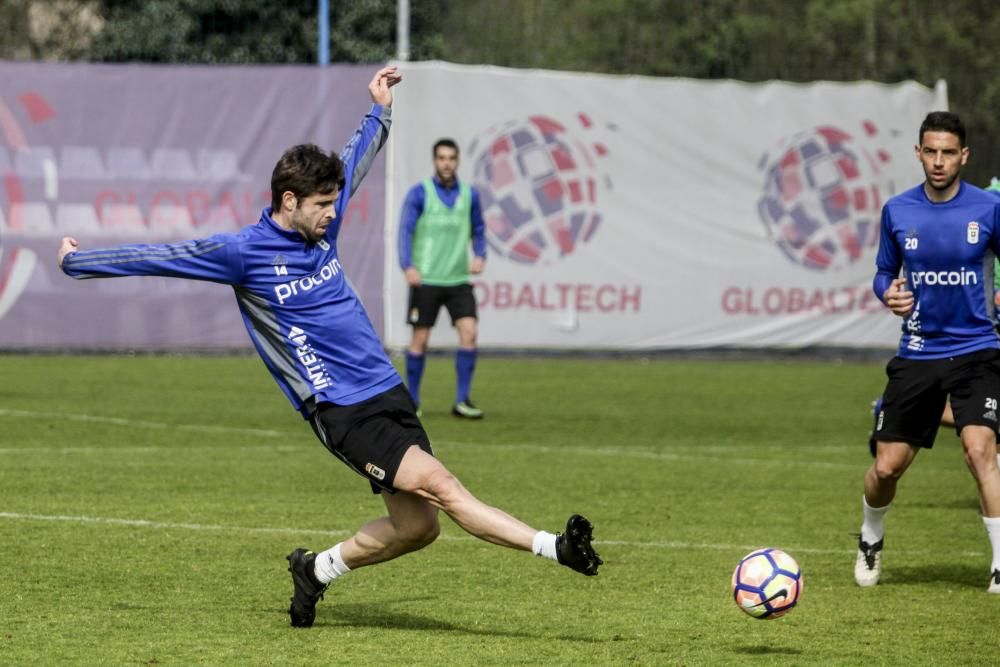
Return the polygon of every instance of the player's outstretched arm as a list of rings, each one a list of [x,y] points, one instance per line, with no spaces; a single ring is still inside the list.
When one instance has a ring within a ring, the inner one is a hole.
[[[381,68],[376,72],[368,87],[372,101],[385,107],[391,107],[393,100],[391,88],[402,81],[402,75],[398,73],[396,66],[392,65]]]
[[[135,244],[85,250],[81,250],[77,241],[70,237],[64,237],[58,252],[59,267],[67,275],[75,279],[104,278],[126,276],[152,276],[173,277],[232,284],[239,284],[242,276],[243,266],[234,235],[218,234],[209,238],[166,244]]]
[[[337,205],[337,220],[343,220],[348,201],[355,193],[374,161],[375,156],[387,139],[391,121],[391,108],[393,97],[390,89],[402,80],[395,66],[387,66],[377,71],[368,85],[369,93],[374,104],[382,109],[375,108],[363,118],[360,126],[345,146],[340,155],[345,167],[345,178],[346,182]],[[335,238],[339,231],[339,222],[329,227],[328,235]]]

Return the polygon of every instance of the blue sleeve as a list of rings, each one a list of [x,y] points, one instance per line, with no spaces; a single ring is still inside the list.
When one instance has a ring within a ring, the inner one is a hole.
[[[485,236],[485,224],[483,219],[480,198],[477,190],[474,187],[471,191],[471,237],[475,256],[480,257],[485,259],[487,247]]]
[[[873,280],[873,289],[878,299],[882,302],[884,293],[899,274],[902,264],[902,258],[892,230],[892,223],[888,205],[882,209],[880,239],[876,262],[877,271]]]
[[[425,202],[425,194],[422,184],[417,184],[410,189],[405,199],[401,212],[398,235],[398,246],[397,250],[400,267],[404,271],[412,265],[412,242],[417,221],[422,214]]]
[[[360,125],[345,146],[341,154],[345,172],[345,184],[335,205],[336,219],[329,227],[326,236],[332,239],[336,238],[350,199],[355,193],[374,162],[377,154],[386,142],[391,124],[391,108],[374,104],[370,112],[364,116]]]
[[[61,268],[67,275],[76,279],[102,278],[126,276],[155,276],[183,278],[230,284],[240,284],[243,272],[242,260],[234,235],[220,234],[209,238],[169,244],[138,244],[72,252],[64,257]]]

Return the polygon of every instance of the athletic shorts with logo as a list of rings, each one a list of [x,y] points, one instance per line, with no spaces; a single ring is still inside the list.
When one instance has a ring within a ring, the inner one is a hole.
[[[899,441],[925,448],[933,446],[945,404],[949,396],[958,434],[965,426],[980,425],[998,431],[998,415],[997,402],[1000,397],[1000,350],[987,349],[956,357],[927,360],[917,360],[895,357],[885,366],[888,380],[873,436],[878,441],[892,442]]]
[[[345,406],[324,402],[318,403],[310,419],[310,424],[324,446],[338,458],[369,481],[374,493],[385,491],[395,494],[393,483],[404,453],[414,444],[433,456],[429,439],[416,414],[416,407],[403,383],[358,404]]]
[[[433,327],[441,307],[446,307],[451,318],[453,327],[457,320],[466,317],[477,318],[476,304],[472,285],[467,283],[451,286],[423,285],[410,288],[407,316],[407,321],[411,326],[428,327]]]

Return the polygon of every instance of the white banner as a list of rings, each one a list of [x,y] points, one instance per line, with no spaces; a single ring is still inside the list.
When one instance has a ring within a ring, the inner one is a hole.
[[[481,347],[603,348],[793,347],[814,346],[894,347],[900,324],[875,298],[871,290],[881,205],[890,197],[923,179],[913,148],[920,123],[928,111],[948,108],[943,85],[936,91],[915,83],[748,83],[605,76],[431,63],[405,63],[404,84],[397,89],[387,191],[386,335],[389,345],[404,346],[410,338],[405,316],[407,289],[396,259],[395,236],[406,189],[433,173],[431,146],[439,137],[453,137],[461,148],[459,177],[480,190],[490,250],[485,272],[474,280],[480,311]],[[446,313],[442,313],[432,342],[455,344]]]

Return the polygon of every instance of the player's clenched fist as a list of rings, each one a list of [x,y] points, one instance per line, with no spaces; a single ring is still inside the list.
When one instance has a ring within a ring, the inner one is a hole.
[[[61,267],[65,256],[70,253],[78,250],[78,243],[73,237],[63,237],[61,245],[58,252],[58,266]]]

